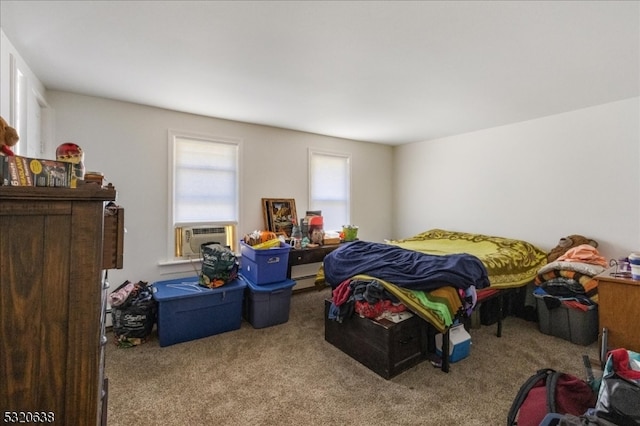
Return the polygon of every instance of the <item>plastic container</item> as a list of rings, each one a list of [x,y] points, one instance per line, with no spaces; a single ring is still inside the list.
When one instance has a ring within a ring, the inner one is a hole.
[[[289,253],[291,249],[290,245],[284,243],[280,243],[279,247],[257,250],[241,241],[241,252],[242,256],[241,263],[241,274],[255,284],[262,285],[283,281],[287,278],[287,272]]]
[[[343,229],[344,241],[347,242],[351,242],[356,240],[357,238],[358,230],[358,226],[352,225],[343,225]]]
[[[632,279],[635,280],[640,280],[640,253],[636,252],[632,252],[628,257],[629,262],[631,267],[631,271]]]
[[[543,298],[552,296],[542,296],[535,294],[536,300],[539,326],[539,330],[544,334],[551,335],[564,339],[573,343],[586,346],[596,341],[598,337],[598,305],[591,305],[586,312],[576,308],[570,308],[563,304],[556,308],[549,309]]]
[[[296,282],[290,279],[266,285],[258,285],[243,277],[247,284],[245,291],[243,314],[244,318],[256,329],[268,327],[288,322],[289,318],[292,289]]]
[[[467,357],[470,353],[471,337],[462,324],[452,326],[449,330],[449,338],[450,342],[449,349],[449,361],[453,363],[457,362]],[[435,335],[436,353],[438,356],[442,356],[443,333],[439,333]]]
[[[158,303],[158,333],[160,346],[167,346],[218,334],[240,328],[242,319],[242,305],[246,284],[243,280],[237,279],[217,288],[211,289],[198,285],[198,277],[162,281],[154,283],[154,298]]]

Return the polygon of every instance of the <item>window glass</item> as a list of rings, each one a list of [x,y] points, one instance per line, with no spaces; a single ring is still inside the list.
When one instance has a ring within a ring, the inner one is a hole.
[[[226,142],[175,135],[174,143],[173,223],[230,222],[236,222],[238,217],[238,144]]]
[[[341,230],[343,225],[350,223],[350,155],[333,153],[320,152],[311,150],[309,157],[309,166],[310,198],[309,202],[310,210],[321,210],[324,222],[324,230]]]

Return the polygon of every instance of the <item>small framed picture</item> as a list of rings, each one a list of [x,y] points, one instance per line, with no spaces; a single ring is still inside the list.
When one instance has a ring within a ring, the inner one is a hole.
[[[277,234],[283,233],[287,237],[291,236],[293,226],[298,223],[295,203],[295,199],[266,198],[262,198],[263,213],[266,230],[273,232]]]

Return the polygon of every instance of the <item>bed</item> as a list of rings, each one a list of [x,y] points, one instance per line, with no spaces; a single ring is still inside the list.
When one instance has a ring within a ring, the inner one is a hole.
[[[329,254],[326,258],[316,280],[316,286],[329,285],[336,292],[352,281],[374,281],[411,311],[424,320],[438,332],[446,335],[454,323],[469,317],[479,304],[491,298],[500,297],[507,291],[525,286],[533,282],[539,269],[547,263],[547,253],[525,241],[500,237],[436,229],[432,229],[409,238],[389,241],[384,244],[359,241],[347,244]],[[449,371],[447,338],[443,338],[442,371]],[[501,335],[501,318],[499,314],[497,335]]]

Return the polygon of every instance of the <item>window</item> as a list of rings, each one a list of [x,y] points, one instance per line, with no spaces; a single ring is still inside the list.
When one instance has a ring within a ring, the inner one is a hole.
[[[10,72],[10,113],[7,121],[15,128],[20,137],[18,144],[11,149],[17,155],[40,158],[44,152],[45,144],[45,139],[51,139],[47,126],[50,122],[49,107],[39,89],[39,83],[25,71],[26,65],[16,56],[9,54]]]
[[[218,224],[222,225],[237,224],[239,215],[239,155],[240,141],[235,140],[169,131],[169,139],[170,185],[170,228],[174,229],[179,226],[201,224]],[[173,249],[173,243],[169,246]]]
[[[324,221],[324,230],[341,230],[343,225],[350,223],[350,164],[351,160],[350,155],[344,154],[329,153],[309,150],[309,178],[310,186],[309,193],[310,198],[309,202],[310,210],[321,210]]]

